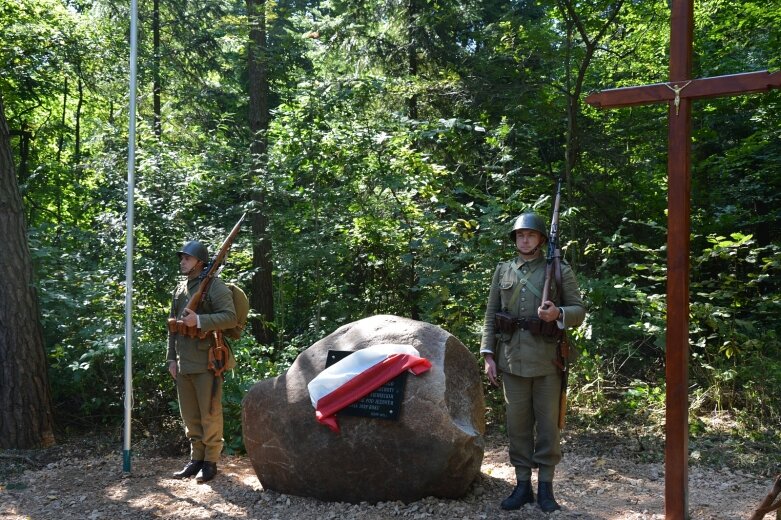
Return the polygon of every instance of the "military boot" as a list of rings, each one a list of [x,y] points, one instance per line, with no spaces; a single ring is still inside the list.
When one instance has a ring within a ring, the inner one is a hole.
[[[543,512],[549,513],[561,509],[559,505],[554,498],[552,482],[538,482],[538,496],[537,501]]]
[[[523,481],[519,481],[510,496],[505,499],[501,502],[501,508],[505,510],[515,510],[520,509],[524,504],[534,503],[535,500],[530,481],[528,479]]]
[[[217,466],[216,462],[205,461],[201,469],[198,473],[196,477],[197,483],[203,483],[207,482],[211,480],[216,476],[217,472]]]
[[[187,478],[197,474],[201,469],[203,465],[203,460],[192,460],[187,463],[183,469],[177,472],[172,475],[173,478],[180,479]]]

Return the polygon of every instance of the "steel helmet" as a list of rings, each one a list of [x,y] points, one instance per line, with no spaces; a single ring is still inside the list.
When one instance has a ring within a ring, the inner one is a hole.
[[[512,242],[515,242],[515,231],[522,229],[528,229],[537,231],[542,234],[544,240],[547,240],[548,234],[546,225],[544,219],[538,214],[531,212],[527,212],[518,216],[508,236]]]
[[[207,247],[199,241],[190,241],[185,243],[181,249],[176,254],[181,258],[181,254],[187,254],[196,258],[205,264],[209,263],[209,259]]]

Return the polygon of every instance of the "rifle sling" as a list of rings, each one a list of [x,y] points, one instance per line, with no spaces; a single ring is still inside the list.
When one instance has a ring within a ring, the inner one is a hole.
[[[557,248],[554,253],[554,276],[557,288],[560,295],[560,299],[564,300],[563,299],[562,277],[561,264],[561,251]]]

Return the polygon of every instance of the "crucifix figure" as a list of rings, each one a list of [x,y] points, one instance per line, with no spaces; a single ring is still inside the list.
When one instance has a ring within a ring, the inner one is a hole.
[[[665,85],[669,88],[675,93],[674,104],[676,111],[676,116],[680,115],[679,114],[680,98],[680,94],[681,90],[690,84],[692,80],[690,80],[680,86],[676,85],[675,86]]]
[[[589,95],[585,101],[597,107],[610,108],[668,102],[669,106],[668,117],[668,200],[666,374],[665,519],[688,519],[688,331],[689,295],[691,102],[696,99],[765,91],[781,87],[781,71],[771,73],[764,71],[697,79],[692,79],[693,0],[672,0],[669,81],[664,83],[607,90]]]

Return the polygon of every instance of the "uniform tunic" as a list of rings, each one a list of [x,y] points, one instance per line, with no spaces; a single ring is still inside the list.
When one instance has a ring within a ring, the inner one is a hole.
[[[185,427],[185,433],[190,442],[192,460],[218,461],[223,445],[222,380],[215,378],[208,368],[208,351],[214,343],[212,331],[229,329],[237,325],[237,319],[231,291],[220,279],[215,277],[209,286],[206,297],[197,310],[201,332],[209,332],[205,338],[182,336],[169,332],[167,360],[177,362],[177,376],[176,381],[180,411]],[[182,281],[173,292],[171,312],[170,316],[180,319],[187,304],[200,285],[200,280],[196,278]],[[210,411],[213,384],[218,384],[214,400],[214,411]]]
[[[505,311],[520,319],[538,319],[537,310],[541,304],[547,261],[542,255],[526,262],[519,256],[514,260],[498,263],[493,276],[485,314],[481,350],[482,355],[493,354],[497,369],[501,373],[505,400],[511,464],[515,466],[518,480],[529,480],[532,467],[539,467],[539,481],[552,482],[555,466],[561,458],[558,418],[561,377],[555,364],[557,343],[555,338],[541,335],[533,335],[527,330],[517,329],[511,335],[496,330],[494,319],[496,312]],[[564,315],[558,322],[560,327],[580,326],[585,317],[585,310],[575,275],[571,268],[562,262],[562,288],[561,295],[555,282],[551,284],[549,299],[562,309]]]

